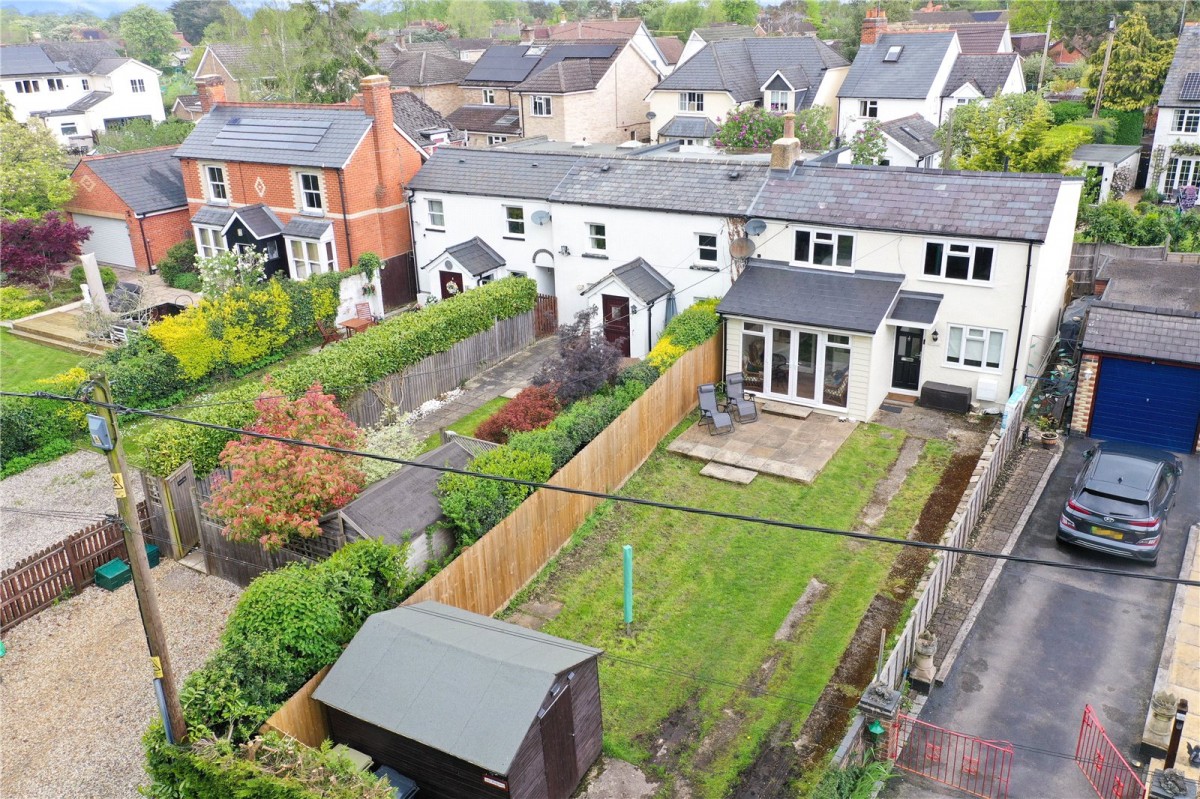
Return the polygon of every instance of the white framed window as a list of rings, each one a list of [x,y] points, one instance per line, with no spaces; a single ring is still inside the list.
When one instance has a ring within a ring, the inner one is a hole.
[[[323,213],[323,200],[320,177],[319,173],[299,173],[298,175],[301,210],[308,213]]]
[[[89,79],[81,79],[81,88],[86,91],[90,91],[90,83]]]
[[[209,202],[228,203],[228,196],[227,185],[223,166],[207,165],[203,167]]]
[[[445,223],[444,202],[441,200],[429,199],[427,203],[429,223],[429,228],[440,229],[445,229]]]
[[[859,107],[859,117],[878,118],[878,100],[860,100]]]
[[[40,92],[39,80],[22,80],[14,82],[17,93],[27,94]]]
[[[701,262],[710,263],[716,263],[718,259],[717,236],[712,234],[699,233],[698,235],[698,258]]]
[[[956,106],[965,106],[969,104],[973,100],[970,98],[965,98],[961,97],[956,99]]]
[[[490,146],[506,143],[508,139],[508,137],[504,135],[487,135],[487,144]]]
[[[143,79],[130,79],[131,91],[134,93],[142,93],[146,92],[145,84]]]
[[[768,91],[768,104],[769,110],[776,112],[785,112],[790,110],[790,92],[784,91]]]
[[[49,91],[59,91],[64,89],[64,84],[62,79],[50,78],[47,81],[47,87]]]
[[[1175,109],[1171,131],[1173,132],[1188,133],[1195,133],[1200,132],[1200,109]]]
[[[61,135],[66,136],[71,136],[78,135],[78,130],[76,122],[70,122],[68,123],[63,123],[60,127]]]
[[[505,215],[508,233],[512,236],[518,236],[523,237],[525,233],[525,224],[523,207],[517,206],[505,206]]]
[[[979,282],[991,282],[995,248],[964,243],[940,242],[926,242],[926,251],[924,269],[924,276],[953,280]]]
[[[678,110],[682,111],[697,112],[704,112],[704,93],[700,92],[679,92],[679,106]]]
[[[815,265],[849,267],[853,265],[853,235],[828,231],[803,229],[795,231],[794,261],[801,263],[810,263]]]
[[[1164,183],[1164,192],[1169,194],[1183,187],[1200,183],[1200,160],[1192,159],[1170,158],[1167,164]]]
[[[538,117],[548,117],[552,116],[552,97],[543,95],[534,95],[531,99],[531,115]]]
[[[495,105],[495,89],[482,89],[482,103],[488,105]]]
[[[198,255],[205,258],[212,257],[228,249],[220,230],[216,228],[196,227]]]
[[[999,370],[1003,359],[1005,331],[978,327],[955,325],[948,325],[946,363],[955,366],[993,370]]]
[[[606,251],[606,227],[604,224],[592,223],[588,223],[588,239],[590,249],[596,251]]]
[[[333,242],[307,239],[288,239],[289,266],[294,280],[306,280],[315,275],[330,272],[334,270]]]

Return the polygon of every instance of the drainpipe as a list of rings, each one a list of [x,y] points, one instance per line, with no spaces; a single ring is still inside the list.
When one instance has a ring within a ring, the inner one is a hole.
[[[1022,348],[1023,334],[1023,329],[1026,315],[1027,301],[1029,290],[1029,281],[1031,273],[1032,251],[1033,242],[1029,241],[1027,245],[1027,260],[1020,319],[1018,329],[1010,387],[1009,396],[1015,391],[1017,376]]]
[[[139,234],[142,240],[143,245],[148,267],[148,273],[154,269],[155,265],[151,256],[144,230],[144,215],[136,215],[135,217],[138,221]]]
[[[647,333],[647,348],[648,354],[652,347],[652,328],[653,324],[652,317],[652,311],[654,303],[652,300],[647,306],[647,320],[648,324]]]
[[[350,266],[353,266],[351,235],[346,204],[344,185],[344,170],[340,168],[337,170],[339,190],[346,241],[348,251],[346,256],[349,260]]]

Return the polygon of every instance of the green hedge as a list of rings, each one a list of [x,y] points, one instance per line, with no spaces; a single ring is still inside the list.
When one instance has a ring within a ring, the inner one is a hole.
[[[1113,144],[1117,138],[1119,124],[1117,120],[1109,118],[1083,118],[1064,125],[1060,129],[1081,129],[1087,131],[1093,144]]]
[[[1119,111],[1111,109],[1102,109],[1100,116],[1104,119],[1112,119],[1117,121],[1117,129],[1112,143],[1122,145],[1140,145],[1142,136],[1144,124],[1144,114],[1141,110]]]
[[[1091,112],[1091,107],[1086,103],[1079,101],[1061,101],[1063,102],[1052,103],[1050,107],[1054,120],[1054,125],[1060,125],[1074,121],[1089,116]]]

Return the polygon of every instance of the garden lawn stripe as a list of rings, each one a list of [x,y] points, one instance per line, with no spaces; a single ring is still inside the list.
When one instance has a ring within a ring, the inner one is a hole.
[[[78,354],[50,347],[17,337],[6,329],[0,329],[0,354],[2,361],[0,368],[0,391],[30,391],[45,387],[37,385],[37,380],[51,377],[80,365],[86,358]]]

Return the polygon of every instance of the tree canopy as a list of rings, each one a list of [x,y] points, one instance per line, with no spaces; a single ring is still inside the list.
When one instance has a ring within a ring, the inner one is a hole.
[[[0,149],[0,214],[9,219],[25,217],[38,218],[48,211],[58,210],[70,200],[74,193],[74,187],[70,179],[64,153],[51,132],[45,127],[38,125],[27,126],[10,120],[0,120],[0,140],[5,144]]]
[[[1067,126],[1055,128],[1049,104],[1034,93],[1000,95],[986,105],[977,102],[951,109],[949,118],[937,133],[944,146],[949,145],[950,157],[945,167],[979,171],[1001,171],[1053,173],[1062,171],[1075,148],[1091,138],[1086,129]]]
[[[100,153],[123,152],[155,147],[180,144],[196,126],[191,121],[174,118],[169,118],[164,122],[157,125],[146,120],[134,120],[124,125],[112,128],[101,134],[97,141],[97,148]]]
[[[171,54],[177,50],[179,45],[173,34],[176,26],[170,15],[143,4],[133,7],[120,16],[120,33],[125,42],[126,51],[129,56],[155,67],[163,67],[168,65]]]
[[[1123,111],[1140,110],[1156,103],[1172,61],[1177,40],[1173,38],[1163,39],[1156,37],[1150,29],[1145,17],[1140,13],[1134,12],[1121,21],[1114,36],[1110,65],[1105,82],[1102,103],[1103,107]],[[1100,48],[1089,58],[1085,79],[1089,87],[1088,101],[1093,103],[1098,89],[1106,48]]]
[[[191,45],[200,45],[207,27],[220,19],[224,8],[232,7],[229,0],[177,0],[167,8],[177,28]]]

